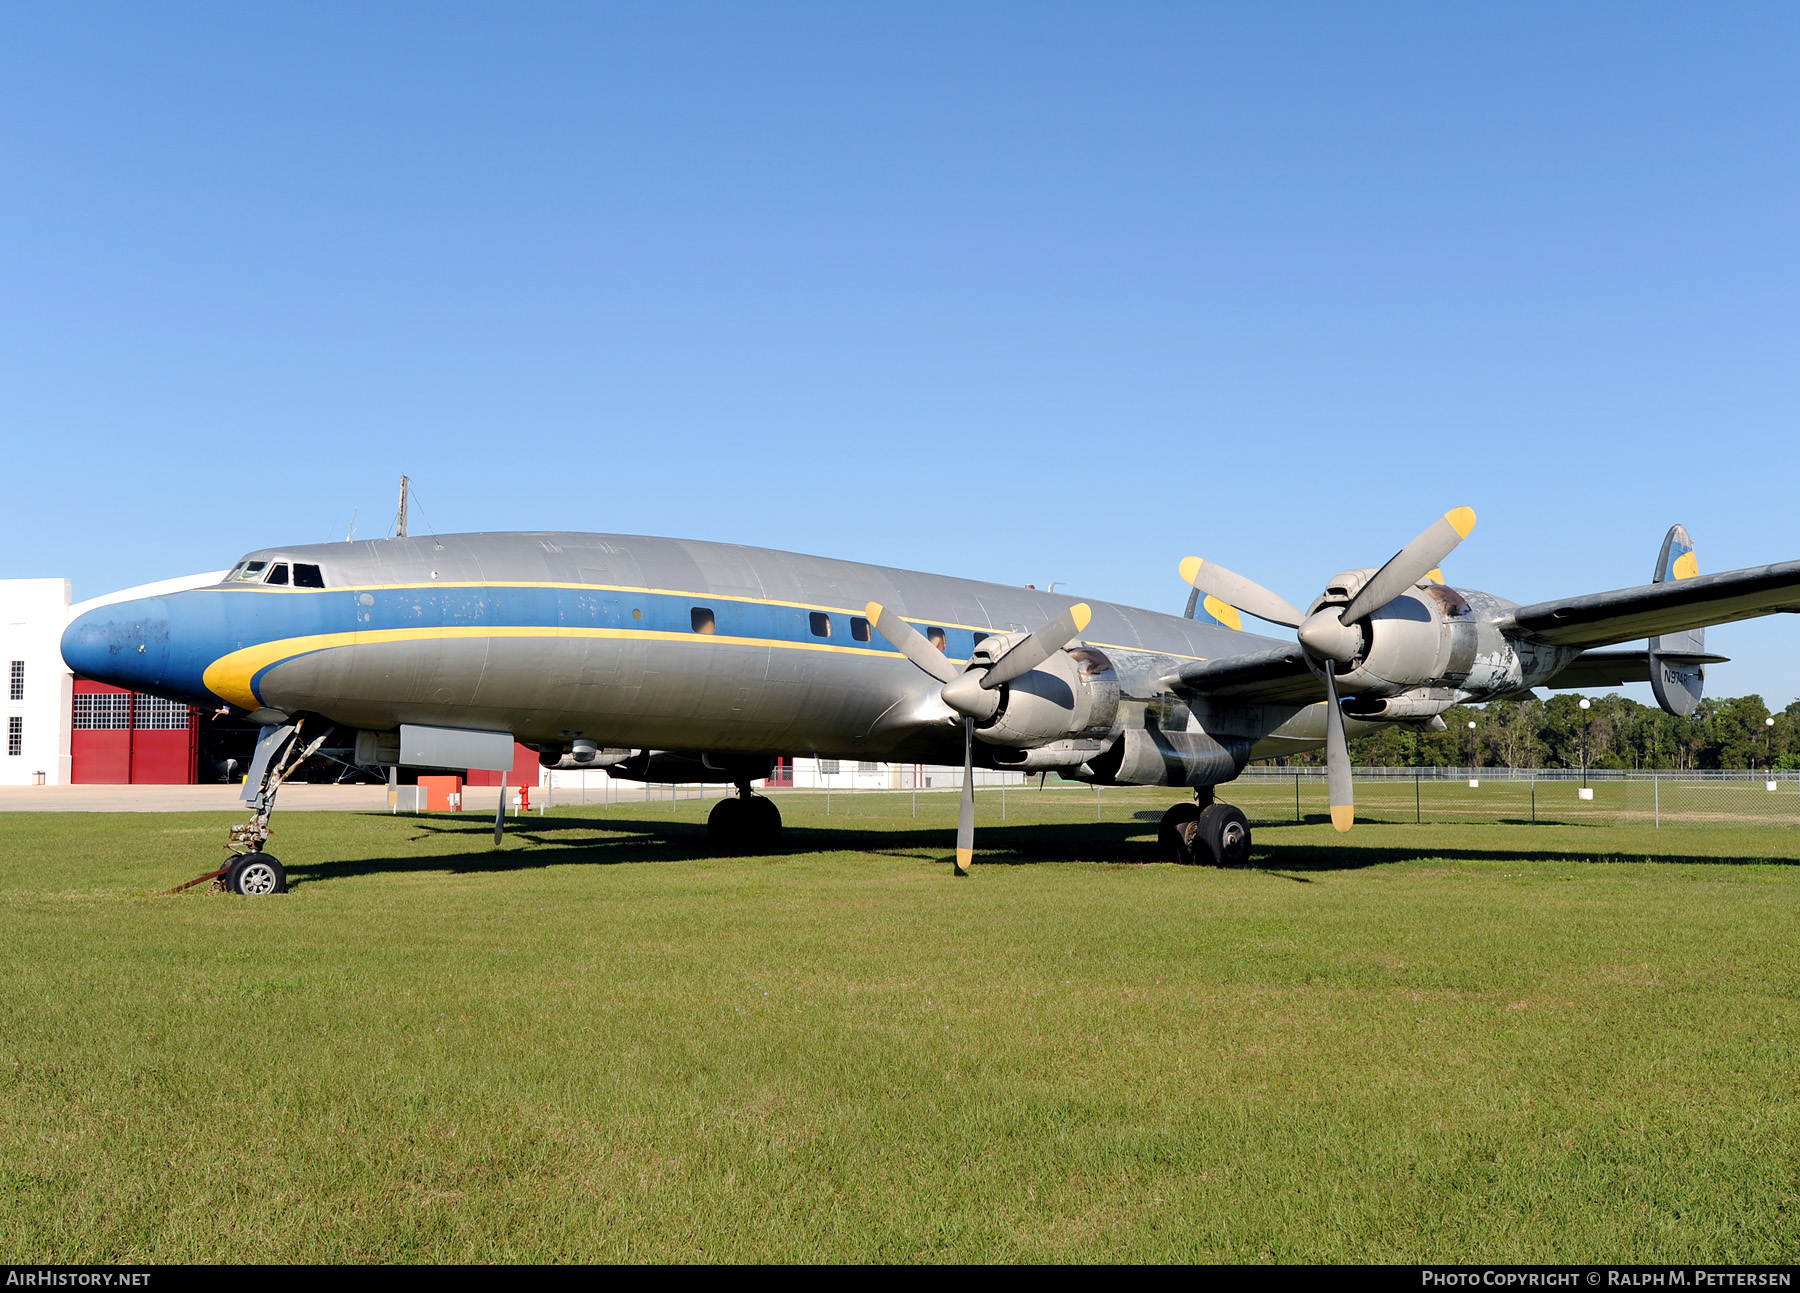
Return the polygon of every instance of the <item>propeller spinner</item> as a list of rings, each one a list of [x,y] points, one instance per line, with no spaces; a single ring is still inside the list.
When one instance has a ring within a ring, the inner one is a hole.
[[[879,632],[918,668],[944,685],[940,694],[946,705],[963,716],[964,753],[963,777],[956,843],[955,874],[967,876],[973,857],[974,804],[973,795],[973,740],[977,723],[993,717],[1000,705],[997,689],[1036,668],[1085,630],[1091,619],[1091,608],[1079,602],[1044,626],[1020,640],[992,663],[972,663],[962,670],[894,611],[874,601],[866,606],[866,615]]]
[[[1294,629],[1299,643],[1325,681],[1327,691],[1326,740],[1329,798],[1333,826],[1340,832],[1350,831],[1354,817],[1352,773],[1336,679],[1336,666],[1351,663],[1361,649],[1362,637],[1357,625],[1423,580],[1443,581],[1437,566],[1475,527],[1474,510],[1463,505],[1447,513],[1399,551],[1368,579],[1345,606],[1326,605],[1306,616],[1280,596],[1249,579],[1196,557],[1186,557],[1179,566],[1183,579],[1201,591],[1268,622]]]

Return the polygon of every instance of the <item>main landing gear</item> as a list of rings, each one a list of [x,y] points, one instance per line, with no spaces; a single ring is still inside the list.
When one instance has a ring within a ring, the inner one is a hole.
[[[1245,815],[1235,806],[1216,802],[1212,786],[1196,789],[1194,802],[1173,805],[1163,816],[1158,832],[1158,854],[1161,859],[1184,864],[1209,864],[1217,866],[1242,866],[1249,860],[1252,841],[1251,830]]]
[[[737,797],[721,799],[709,814],[707,828],[709,841],[718,849],[735,852],[760,852],[778,847],[781,839],[782,821],[778,808],[770,799],[753,795],[748,781],[736,785]]]

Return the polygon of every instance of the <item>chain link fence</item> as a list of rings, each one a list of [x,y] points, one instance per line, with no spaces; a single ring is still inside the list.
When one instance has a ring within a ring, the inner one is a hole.
[[[1437,768],[1358,768],[1353,781],[1358,821],[1434,823],[1515,823],[1668,826],[1800,826],[1800,772],[1658,771],[1600,771],[1443,767]],[[1330,820],[1325,769],[1250,769],[1220,789],[1220,797],[1240,807],[1254,823]]]

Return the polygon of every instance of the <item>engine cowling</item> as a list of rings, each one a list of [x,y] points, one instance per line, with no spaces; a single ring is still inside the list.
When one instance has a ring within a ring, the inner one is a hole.
[[[1339,689],[1362,697],[1393,696],[1422,687],[1455,688],[1467,679],[1475,664],[1479,646],[1479,618],[1474,607],[1456,588],[1427,582],[1408,590],[1355,627],[1361,637],[1361,647],[1346,671],[1338,673]],[[1338,576],[1311,609],[1316,611],[1332,605],[1347,604],[1374,571],[1350,571]]]
[[[1096,648],[1083,646],[1060,651],[1029,672],[999,688],[999,701],[993,716],[978,724],[975,737],[988,745],[1027,749],[1070,740],[1104,740],[1112,737],[1119,707],[1119,685],[1110,659]],[[988,639],[975,654],[979,663],[985,650],[996,660],[1011,643],[1007,638]]]

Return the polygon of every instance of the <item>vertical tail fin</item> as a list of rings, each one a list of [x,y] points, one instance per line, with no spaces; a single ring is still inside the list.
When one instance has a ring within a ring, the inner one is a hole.
[[[1705,667],[1682,658],[1704,654],[1704,628],[1650,638],[1648,644],[1652,688],[1660,707],[1679,718],[1691,715],[1701,701]],[[1678,524],[1670,529],[1663,543],[1653,578],[1655,583],[1688,579],[1698,574],[1697,560],[1693,543],[1684,527]]]

